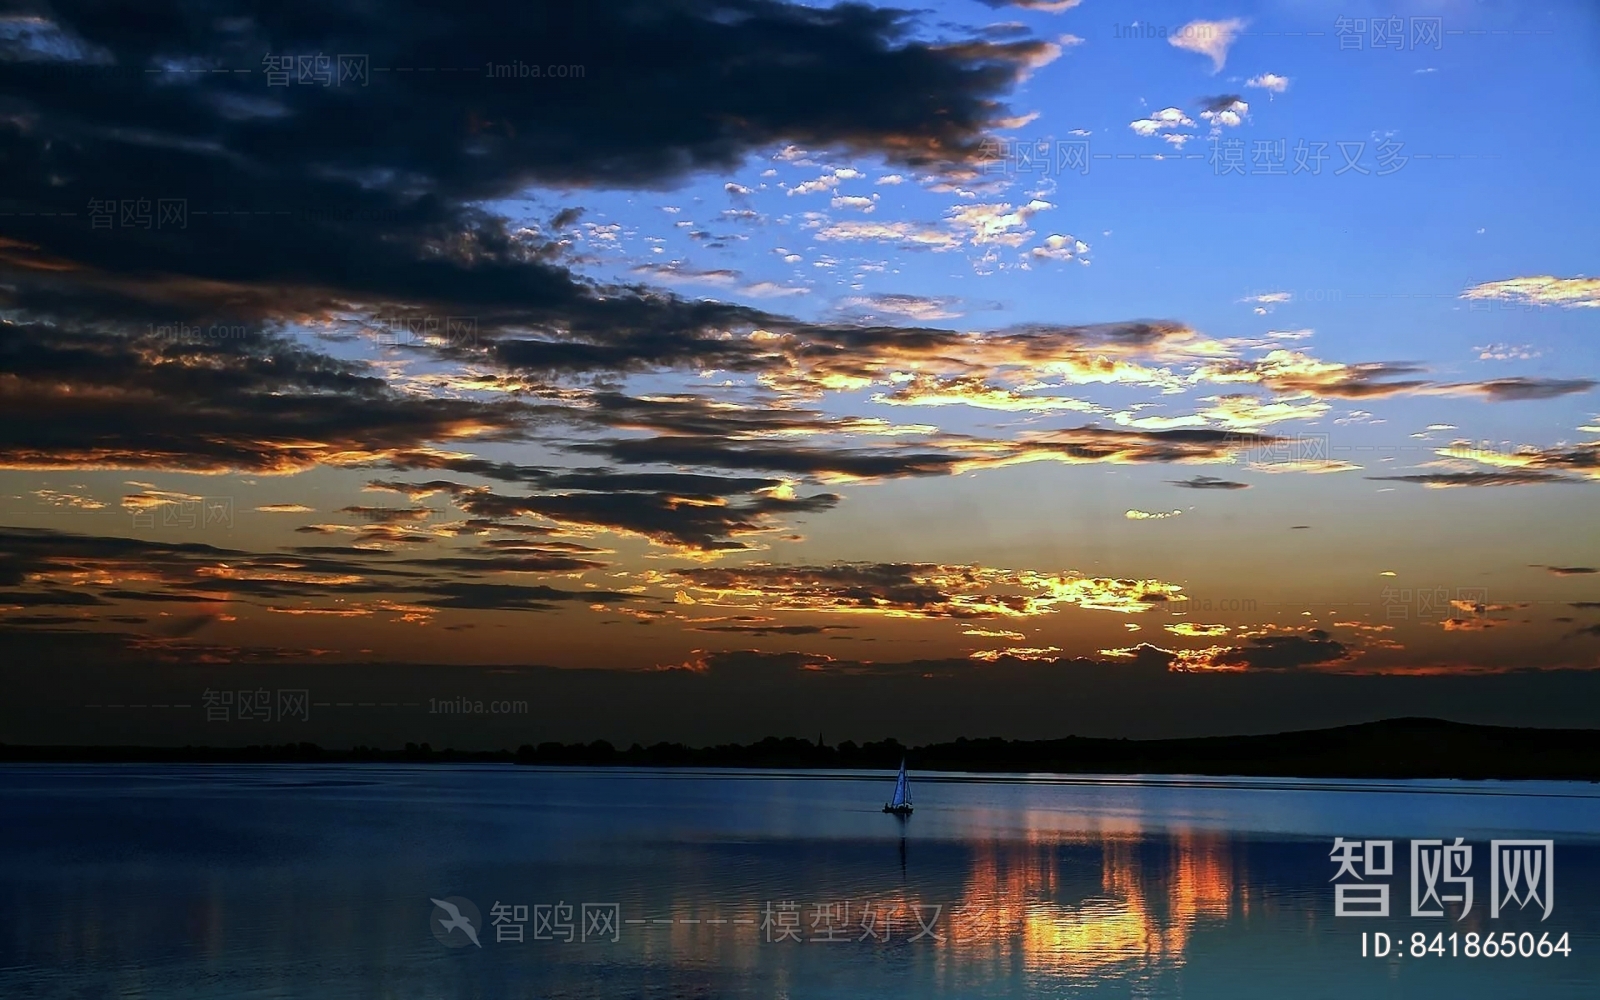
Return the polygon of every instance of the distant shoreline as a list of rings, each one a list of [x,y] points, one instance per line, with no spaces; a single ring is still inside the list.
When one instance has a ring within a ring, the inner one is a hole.
[[[1143,740],[1072,737],[1039,741],[970,738],[909,748],[893,740],[831,746],[795,738],[771,738],[752,744],[695,748],[673,743],[618,748],[600,740],[589,744],[529,743],[516,750],[463,751],[411,744],[402,749],[359,747],[339,751],[307,743],[240,747],[26,746],[0,744],[0,763],[488,763],[544,765],[810,769],[815,768],[894,769],[903,757],[913,769],[961,772],[1032,772],[1066,774],[1189,774],[1211,776],[1329,778],[1425,778],[1600,781],[1600,731],[1492,727],[1421,718],[1405,718],[1335,728],[1262,735]]]

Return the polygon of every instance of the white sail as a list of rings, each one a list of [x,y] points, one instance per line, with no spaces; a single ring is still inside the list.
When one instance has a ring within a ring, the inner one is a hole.
[[[898,808],[909,804],[908,791],[908,782],[906,768],[903,760],[896,782],[894,794],[890,804],[891,808]]]

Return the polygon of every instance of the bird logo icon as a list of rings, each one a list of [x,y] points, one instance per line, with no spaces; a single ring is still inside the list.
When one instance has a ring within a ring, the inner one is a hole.
[[[466,947],[469,943],[480,948],[477,929],[481,922],[481,915],[474,903],[462,897],[449,897],[444,899],[430,898],[435,907],[430,923],[434,936],[447,947],[455,948]]]

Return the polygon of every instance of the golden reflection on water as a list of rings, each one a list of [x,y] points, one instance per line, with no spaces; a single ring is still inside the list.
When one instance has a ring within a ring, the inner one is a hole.
[[[1140,852],[1141,841],[1135,832],[1110,832],[1095,838],[1067,838],[1029,842],[994,842],[978,845],[960,902],[951,912],[951,932],[944,945],[959,963],[1020,963],[1028,971],[1075,976],[1180,966],[1194,930],[1204,921],[1226,921],[1236,892],[1244,897],[1225,837],[1193,833],[1174,834],[1165,858]],[[1101,848],[1097,884],[1092,869],[1083,870],[1086,846]]]

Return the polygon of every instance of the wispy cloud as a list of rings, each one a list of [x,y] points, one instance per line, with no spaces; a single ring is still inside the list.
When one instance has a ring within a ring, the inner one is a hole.
[[[1060,13],[1079,6],[1084,0],[979,0],[991,8],[998,8],[1010,6],[1050,13]]]
[[[1247,23],[1244,19],[1235,18],[1216,21],[1194,20],[1182,26],[1167,39],[1174,47],[1209,56],[1213,63],[1213,72],[1220,71],[1225,64],[1229,49]]]
[[[1600,278],[1577,277],[1559,278],[1547,275],[1502,279],[1476,285],[1461,293],[1460,298],[1468,300],[1497,300],[1537,306],[1556,306],[1568,308],[1600,308]]]

